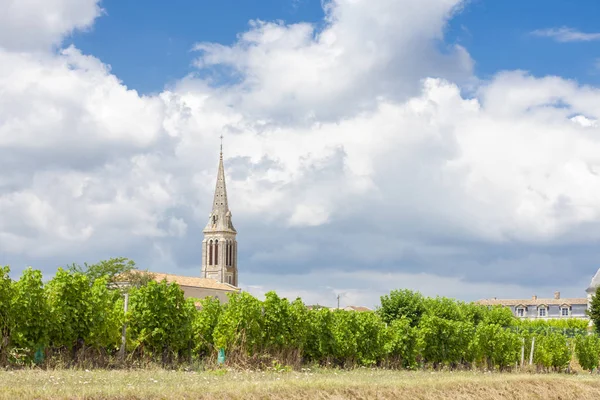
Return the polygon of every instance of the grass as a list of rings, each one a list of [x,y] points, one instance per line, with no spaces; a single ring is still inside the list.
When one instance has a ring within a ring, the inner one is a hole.
[[[237,372],[222,370],[203,372],[157,370],[92,370],[34,370],[0,371],[0,399],[209,399],[418,399],[450,399],[454,400],[481,399],[591,399],[600,398],[600,375],[535,374],[464,372],[415,372],[360,369],[352,371],[323,370],[296,372]]]

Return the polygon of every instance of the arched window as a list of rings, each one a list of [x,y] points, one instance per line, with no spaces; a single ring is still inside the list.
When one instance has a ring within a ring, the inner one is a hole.
[[[234,242],[232,247],[232,266],[235,267],[236,267],[237,253],[237,242]]]
[[[233,240],[230,245],[230,266],[233,266]]]
[[[215,246],[214,255],[215,253],[214,261],[214,265],[219,265],[219,260],[218,256],[219,248],[218,243],[220,242],[217,240],[215,240]]]
[[[213,265],[213,242],[211,239],[210,242],[208,244],[208,248],[209,252],[208,257],[208,265]]]
[[[230,254],[231,246],[231,241],[227,241],[227,266],[230,266],[231,264],[231,258]]]

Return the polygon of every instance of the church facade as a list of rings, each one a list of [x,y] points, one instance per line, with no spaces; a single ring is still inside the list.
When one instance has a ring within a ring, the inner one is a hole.
[[[214,280],[218,282],[238,287],[237,243],[236,237],[237,233],[233,225],[231,210],[229,210],[224,170],[222,149],[221,147],[216,184],[212,208],[207,224],[203,231],[204,236],[202,246],[201,277]]]

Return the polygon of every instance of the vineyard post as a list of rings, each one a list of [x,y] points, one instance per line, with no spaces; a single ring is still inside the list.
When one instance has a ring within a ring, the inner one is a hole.
[[[535,336],[533,336],[532,341],[530,354],[529,365],[532,365],[533,361],[534,350],[535,344]]]
[[[524,365],[524,361],[525,343],[525,339],[523,336],[522,340],[521,355],[521,362],[520,364],[522,368]]]
[[[123,323],[122,332],[121,345],[119,353],[121,361],[124,361],[125,357],[126,337],[126,322]],[[125,292],[124,297],[124,313],[126,314],[128,310],[128,302],[129,296],[128,292]]]

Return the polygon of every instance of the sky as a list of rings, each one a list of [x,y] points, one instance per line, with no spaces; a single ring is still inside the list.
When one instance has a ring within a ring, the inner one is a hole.
[[[240,287],[260,297],[270,289],[290,298],[301,297],[309,304],[340,305],[376,306],[380,296],[400,287],[458,299],[550,297],[557,290],[564,296],[581,297],[600,264],[600,32],[594,17],[600,10],[598,1],[582,0],[575,7],[564,1],[365,0],[157,1],[75,0],[0,0],[0,87],[0,264],[9,264],[16,278],[27,265],[42,270],[49,279],[58,267],[122,256],[132,258],[141,269],[193,276],[200,273],[202,231],[210,212],[218,161],[219,135],[223,135],[229,203],[238,234]]]

